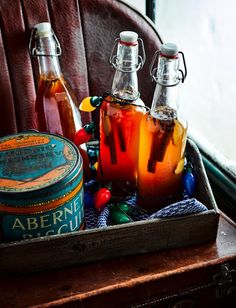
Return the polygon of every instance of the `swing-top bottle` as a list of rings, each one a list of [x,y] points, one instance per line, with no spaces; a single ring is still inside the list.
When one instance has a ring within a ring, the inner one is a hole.
[[[38,130],[42,132],[46,132],[61,135],[73,141],[76,133],[82,126],[80,113],[78,107],[78,103],[74,93],[62,73],[59,62],[59,57],[61,54],[61,48],[59,42],[54,33],[51,27],[51,24],[46,21],[35,26],[32,32],[30,47],[32,56],[38,57],[39,69],[39,81],[35,105],[38,122]],[[80,151],[83,157],[84,167],[88,160],[85,145],[80,145]]]
[[[182,188],[182,178],[184,166],[184,158],[187,133],[187,123],[180,115],[178,109],[178,90],[180,82],[185,80],[187,72],[183,53],[179,51],[176,45],[172,43],[166,43],[161,46],[161,50],[156,53],[152,62],[150,71],[153,78],[156,82],[156,87],[150,112],[145,115],[142,120],[140,130],[139,165],[138,200],[138,204],[151,211],[158,209],[172,202],[181,198]],[[181,55],[182,55],[185,71],[180,70],[180,63]],[[157,60],[157,67],[153,67]]]
[[[139,134],[140,123],[142,116],[145,111],[144,104],[140,97],[138,89],[138,84],[137,71],[143,66],[145,59],[145,54],[142,41],[135,32],[127,31],[122,31],[117,42],[117,52],[114,56],[115,45],[111,55],[110,62],[116,70],[114,76],[111,90],[111,94],[106,96],[103,101],[100,108],[100,140],[99,163],[99,175],[102,181],[122,182],[127,184],[131,187],[135,187],[137,183]],[[142,56],[139,55],[139,44],[141,44]]]

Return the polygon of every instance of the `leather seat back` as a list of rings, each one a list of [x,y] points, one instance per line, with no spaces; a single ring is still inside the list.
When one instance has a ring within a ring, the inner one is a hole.
[[[51,22],[54,31],[62,47],[62,55],[60,60],[62,71],[78,98],[79,103],[87,95],[101,95],[106,91],[110,90],[114,70],[110,67],[108,62],[113,45],[120,32],[126,30],[136,31],[144,42],[147,58],[144,68],[138,73],[140,94],[146,105],[150,105],[155,85],[149,77],[149,68],[151,59],[155,51],[159,48],[161,40],[152,23],[139,13],[121,1],[109,0],[29,0],[0,0],[0,23],[1,27],[0,40],[0,59],[1,63],[0,76],[0,92],[1,96],[0,109],[0,136],[29,129],[37,129],[35,110],[35,101],[38,77],[37,61],[31,58],[28,47],[32,28],[38,23],[47,21]],[[89,122],[90,114],[83,114],[83,123]]]

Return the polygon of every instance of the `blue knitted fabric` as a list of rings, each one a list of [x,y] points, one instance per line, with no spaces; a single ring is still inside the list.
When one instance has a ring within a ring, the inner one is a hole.
[[[105,227],[109,225],[109,216],[110,212],[108,208],[106,207],[105,207],[100,214],[99,216],[98,214],[97,224],[97,228]]]
[[[133,221],[137,221],[144,220],[160,218],[177,217],[188,215],[195,213],[207,211],[207,207],[195,198],[188,199],[186,195],[183,200],[169,205],[150,215],[145,212],[137,206],[136,201],[136,196],[132,197],[123,201],[136,209],[137,209],[136,214],[132,216]],[[99,214],[95,211],[93,207],[85,207],[85,212],[86,228],[89,229],[96,228],[100,228],[109,226],[109,208],[105,207]]]
[[[207,207],[200,202],[196,199],[194,198],[190,198],[192,199],[187,199],[177,202],[165,207],[149,216],[149,219],[162,218],[175,217],[187,215],[200,212],[207,211]]]
[[[97,228],[98,218],[99,215],[98,214],[93,207],[86,207],[85,205],[85,209],[84,213],[85,217],[86,229],[90,229]]]

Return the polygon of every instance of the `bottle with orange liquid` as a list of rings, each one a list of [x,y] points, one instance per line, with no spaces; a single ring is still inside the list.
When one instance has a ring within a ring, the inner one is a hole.
[[[143,116],[140,128],[139,164],[138,199],[138,204],[147,210],[154,211],[180,198],[182,191],[182,178],[184,166],[184,158],[187,135],[187,123],[180,115],[178,111],[178,84],[186,78],[186,67],[183,53],[178,51],[177,45],[170,43],[166,43],[161,46],[161,50],[156,53],[153,59],[150,72],[156,83],[156,87],[150,112]],[[179,70],[180,55],[182,55],[185,71]],[[157,59],[158,63],[157,68],[152,69]]]
[[[61,47],[51,27],[51,23],[45,22],[36,25],[33,30],[32,33],[30,45],[32,55],[38,58],[40,79],[39,77],[38,91],[37,91],[35,107],[38,120],[38,130],[41,132],[46,132],[61,135],[73,141],[76,133],[82,127],[81,116],[78,107],[78,102],[70,86],[62,74],[58,58],[61,54]],[[85,145],[80,145],[80,152],[83,158],[84,168],[88,161]],[[33,42],[34,40],[35,47],[33,47]]]
[[[138,89],[138,84],[137,71],[143,66],[145,59],[145,54],[142,40],[138,38],[137,33],[130,31],[124,31],[120,33],[120,37],[117,41],[117,51],[116,55],[111,54],[110,62],[116,70],[113,80],[111,94],[104,97],[103,101],[100,107],[100,142],[98,175],[102,181],[109,181],[123,183],[130,187],[135,188],[137,184],[138,164],[139,129],[142,116],[145,112],[144,104],[140,97]],[[143,58],[139,54],[139,41],[141,43]]]

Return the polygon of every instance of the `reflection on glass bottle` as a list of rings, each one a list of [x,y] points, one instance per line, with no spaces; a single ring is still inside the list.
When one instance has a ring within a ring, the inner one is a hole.
[[[187,134],[187,122],[179,115],[178,108],[178,85],[181,80],[183,81],[186,76],[186,66],[185,69],[185,75],[179,69],[179,54],[183,54],[179,52],[175,44],[168,43],[162,45],[160,52],[156,53],[158,56],[158,67],[152,70],[153,77],[157,83],[150,112],[145,115],[142,120],[140,130],[139,169],[138,198],[138,204],[149,210],[155,210],[169,203],[180,196],[182,189],[182,179],[184,164],[184,157]],[[155,56],[152,62],[155,63]]]
[[[100,140],[99,163],[99,175],[102,181],[120,181],[128,183],[130,186],[135,187],[137,180],[137,169],[140,121],[145,110],[143,101],[139,98],[137,71],[144,64],[144,49],[142,44],[143,54],[143,59],[138,53],[138,37],[137,33],[129,31],[120,32],[120,37],[117,44],[117,54],[111,56],[110,62],[116,69],[112,85],[111,95],[105,97],[100,108]]]
[[[31,51],[32,55],[38,58],[40,76],[35,106],[38,120],[38,130],[42,132],[47,132],[61,135],[73,141],[76,133],[82,126],[80,113],[78,109],[78,103],[76,98],[68,83],[62,74],[58,58],[61,53],[60,45],[51,27],[51,23],[45,22],[36,25],[33,30],[32,36],[35,46]],[[85,165],[88,161],[85,144],[79,148]],[[33,47],[31,40],[31,47]]]

